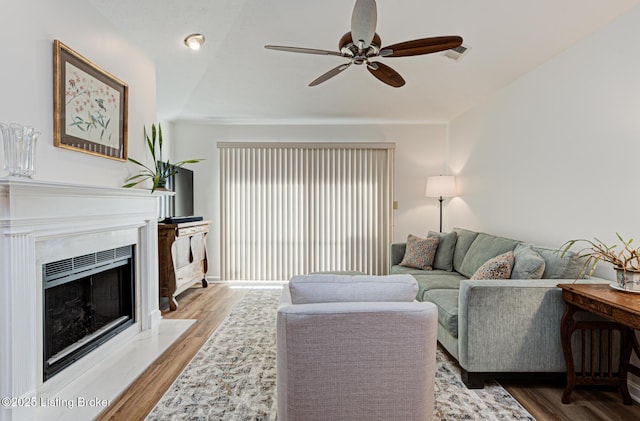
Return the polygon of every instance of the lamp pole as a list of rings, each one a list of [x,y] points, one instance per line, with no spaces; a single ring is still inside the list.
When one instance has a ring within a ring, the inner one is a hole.
[[[427,184],[425,193],[426,197],[431,197],[438,198],[439,204],[439,216],[440,214],[439,229],[441,233],[443,229],[443,202],[445,197],[452,197],[457,195],[455,180],[455,176],[433,176],[427,178]]]
[[[439,209],[440,217],[439,232],[442,232],[443,213],[443,201],[444,199],[441,195],[438,200],[439,200]]]

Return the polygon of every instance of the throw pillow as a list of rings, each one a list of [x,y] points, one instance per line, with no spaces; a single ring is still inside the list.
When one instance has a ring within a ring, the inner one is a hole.
[[[437,237],[428,238],[424,239],[411,234],[407,238],[405,254],[402,261],[399,265],[424,270],[432,270],[433,263],[440,239]]]
[[[508,251],[489,260],[479,267],[470,279],[474,280],[493,279],[509,279],[511,274],[514,263],[514,254],[512,251]]]
[[[545,267],[543,275],[543,279],[573,279],[586,278],[590,268],[587,267],[585,258],[579,258],[575,252],[570,250],[562,257],[561,250],[538,247],[532,247],[545,261]]]
[[[533,250],[532,246],[527,244],[519,244],[514,251],[514,266],[511,275],[511,279],[541,279],[545,269],[545,261],[540,254]]]
[[[461,273],[460,270],[464,258],[470,247],[480,233],[460,228],[454,228],[453,230],[457,235],[457,239],[455,247],[453,263],[453,268],[456,272]]]
[[[429,231],[427,238],[438,237],[439,241],[433,264],[433,268],[449,271],[453,271],[453,260],[454,252],[457,240],[457,233],[455,232],[445,233]]]
[[[461,264],[457,271],[466,277],[471,277],[484,263],[497,256],[509,251],[513,251],[519,242],[515,240],[483,233],[479,233],[467,251]]]

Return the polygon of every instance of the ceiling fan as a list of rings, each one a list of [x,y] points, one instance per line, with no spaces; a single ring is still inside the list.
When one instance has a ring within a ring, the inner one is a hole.
[[[377,57],[399,57],[429,54],[458,47],[462,44],[463,40],[461,36],[444,36],[418,39],[394,44],[381,48],[381,39],[376,32],[377,14],[376,0],[356,0],[351,19],[351,31],[342,36],[339,42],[339,51],[333,51],[305,48],[270,45],[264,45],[267,49],[298,53],[338,56],[348,58],[349,62],[340,65],[323,74],[311,82],[308,86],[316,86],[341,73],[353,64],[360,65],[365,64],[371,74],[384,83],[397,88],[403,86],[405,82],[401,75],[390,67],[380,62],[371,60]]]

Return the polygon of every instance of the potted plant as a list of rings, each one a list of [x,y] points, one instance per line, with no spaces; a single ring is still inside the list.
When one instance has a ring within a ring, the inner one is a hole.
[[[139,173],[126,179],[123,188],[130,188],[150,178],[153,183],[151,193],[158,189],[165,189],[168,178],[178,172],[177,168],[181,167],[185,164],[199,163],[203,159],[191,159],[172,164],[168,161],[162,163],[162,150],[163,142],[161,126],[158,124],[157,132],[155,124],[151,125],[151,138],[147,135],[146,126],[144,129],[144,135],[148,149],[151,154],[154,164],[153,169],[130,157],[127,159],[131,162],[143,168]]]
[[[640,291],[640,247],[636,248],[632,247],[633,239],[625,240],[620,234],[616,233],[618,239],[620,244],[608,245],[595,237],[593,241],[582,239],[571,240],[562,245],[562,257],[577,243],[586,243],[585,247],[577,252],[578,257],[586,258],[585,267],[591,267],[589,275],[593,274],[596,266],[600,261],[611,263],[616,271],[616,279],[619,287],[625,290]]]

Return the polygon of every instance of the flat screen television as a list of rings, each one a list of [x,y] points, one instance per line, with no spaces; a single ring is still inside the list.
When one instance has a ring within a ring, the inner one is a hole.
[[[178,217],[188,217],[194,215],[194,193],[193,189],[194,171],[184,168],[173,168],[178,171],[167,180],[167,189],[174,192],[176,195],[168,196],[161,196],[160,207],[160,218],[163,219],[169,217],[173,218]],[[164,162],[158,164],[166,165]]]

